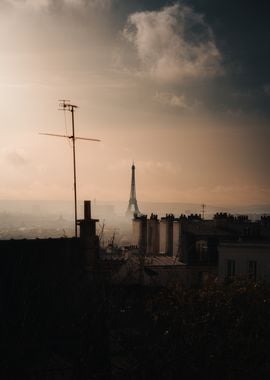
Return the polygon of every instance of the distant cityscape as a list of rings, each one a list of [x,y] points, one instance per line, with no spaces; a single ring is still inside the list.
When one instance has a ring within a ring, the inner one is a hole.
[[[72,202],[58,201],[30,201],[2,200],[0,203],[0,239],[21,238],[51,237],[72,236],[73,232],[72,217]],[[119,225],[126,224],[125,214],[127,206],[127,202],[112,202],[92,201],[93,217],[98,218],[111,228],[119,228]],[[169,213],[176,215],[201,213],[201,205],[197,204],[170,202],[146,202],[140,201],[140,206],[143,213],[149,215],[152,213],[157,214],[161,217]],[[205,214],[205,219],[210,219],[218,212],[226,212],[235,215],[248,215],[249,219],[253,221],[260,220],[261,216],[270,214],[270,205],[257,205],[234,207],[222,207],[206,205]],[[82,202],[79,202],[79,213],[82,213]]]
[[[113,203],[92,201],[90,205],[90,216],[95,222],[95,232],[89,231],[91,240],[97,234],[99,249],[94,253],[97,261],[99,256],[101,260],[123,263],[140,256],[145,258],[145,263],[151,264],[154,259],[159,257],[159,265],[169,267],[174,271],[177,265],[181,267],[181,274],[179,280],[183,275],[183,268],[185,268],[185,276],[189,272],[196,276],[224,278],[230,273],[241,275],[249,273],[248,264],[244,265],[239,262],[248,256],[263,280],[270,278],[270,267],[265,252],[270,250],[270,206],[264,205],[241,207],[232,210],[228,209],[222,209],[212,206],[177,203],[156,203],[138,202],[136,194],[135,166],[133,162],[131,169],[130,197],[128,202]],[[49,239],[70,238],[74,236],[72,208],[72,202],[44,201],[1,201],[0,206],[0,240],[18,239]],[[79,220],[81,214],[85,215],[85,202],[79,205]],[[193,283],[194,279],[188,279],[189,285]]]

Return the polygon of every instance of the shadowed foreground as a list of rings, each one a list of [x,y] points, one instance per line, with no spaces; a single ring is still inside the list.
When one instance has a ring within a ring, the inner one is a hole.
[[[270,288],[265,285],[240,281],[219,285],[215,284],[203,289],[184,289],[176,284],[167,289],[119,285],[114,287],[110,283],[110,276],[103,271],[86,272],[70,253],[70,262],[57,261],[51,254],[41,252],[37,260],[28,260],[24,255],[16,254],[16,260],[11,261],[10,256],[3,256],[3,265],[1,269],[1,342],[0,371],[1,379],[85,379],[165,379],[192,378],[199,376],[215,379],[268,378],[270,373]],[[76,245],[75,241],[68,244]]]

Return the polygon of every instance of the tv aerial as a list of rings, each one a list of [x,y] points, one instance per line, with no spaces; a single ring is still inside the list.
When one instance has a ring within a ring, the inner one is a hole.
[[[75,105],[70,103],[70,100],[61,99],[59,104],[59,110],[63,111],[67,111],[71,112],[72,128],[72,134],[70,135],[66,134],[66,135],[51,133],[44,133],[40,132],[39,134],[44,135],[56,137],[66,138],[72,141],[73,159],[73,166],[74,198],[74,227],[75,237],[77,238],[78,234],[77,233],[77,190],[76,167],[76,143],[75,145],[76,140],[85,140],[97,142],[99,142],[102,140],[92,138],[82,137],[75,136],[74,110],[79,107]]]

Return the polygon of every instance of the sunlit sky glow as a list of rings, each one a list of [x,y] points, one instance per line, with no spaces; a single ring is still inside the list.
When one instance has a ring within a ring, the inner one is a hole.
[[[131,166],[133,159],[136,166],[138,199],[144,201],[204,202],[215,205],[230,205],[270,203],[269,158],[269,123],[270,79],[269,34],[266,10],[242,0],[223,3],[212,0],[160,1],[100,0],[0,0],[0,81],[1,129],[0,152],[1,180],[0,199],[72,199],[72,151],[68,142],[61,139],[38,135],[39,132],[65,133],[70,130],[70,114],[58,111],[58,99],[68,98],[79,107],[75,116],[77,135],[102,139],[101,143],[77,141],[78,191],[80,199],[125,200],[129,197]]]

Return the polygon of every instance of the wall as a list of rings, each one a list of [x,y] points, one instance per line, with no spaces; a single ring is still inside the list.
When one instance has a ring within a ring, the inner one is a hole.
[[[238,276],[245,276],[245,277],[249,275],[249,261],[256,261],[257,265],[257,272],[256,279],[259,280],[270,282],[270,244],[264,243],[266,244],[239,243],[231,244],[221,244],[218,249],[219,253],[218,276],[222,279],[227,278],[227,266],[228,260],[235,260],[235,275]]]

